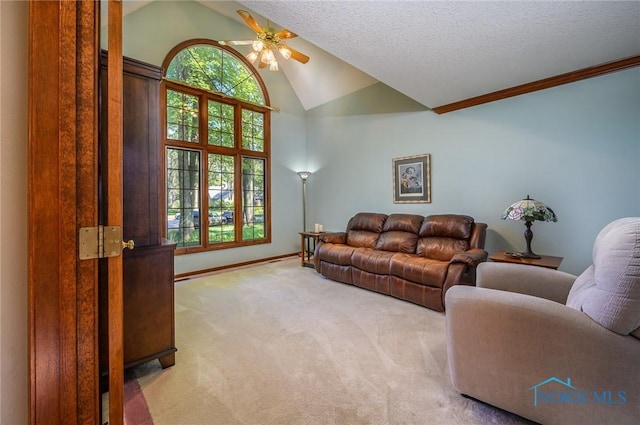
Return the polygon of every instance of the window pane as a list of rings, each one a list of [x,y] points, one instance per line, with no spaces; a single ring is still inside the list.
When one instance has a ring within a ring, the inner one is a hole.
[[[264,117],[263,113],[242,109],[242,148],[245,149],[260,152],[264,152]]]
[[[225,94],[232,97],[245,100],[257,104],[264,105],[265,103],[261,88],[250,70],[240,61],[225,51],[223,54],[223,68],[222,77],[227,90]]]
[[[234,218],[235,218],[234,195],[234,156],[214,154],[208,154],[208,184],[209,206],[209,243],[214,243],[231,242],[235,241]]]
[[[194,45],[183,50],[174,57],[170,63],[166,74],[168,78],[185,83],[193,87],[199,88],[211,91],[220,91],[221,85],[216,82],[220,80],[220,74],[222,55],[222,50],[213,46],[201,45]]]
[[[167,237],[177,242],[179,248],[194,246],[221,248],[267,242],[270,238],[270,229],[266,228],[265,217],[270,212],[265,194],[268,158],[265,154],[269,149],[269,135],[265,134],[269,111],[255,112],[259,105],[265,105],[267,96],[257,70],[244,62],[237,53],[212,43],[201,42],[186,47],[171,58],[166,73],[167,80],[163,83],[166,105],[165,140],[167,161],[166,165]],[[187,89],[172,82],[176,81],[191,87]]]
[[[209,145],[229,147],[234,148],[234,110],[233,106],[209,100],[208,103],[208,141]]]
[[[243,197],[242,201],[244,226],[243,227],[243,240],[247,240],[262,239],[266,237],[265,230],[265,210],[264,206],[265,186],[265,159],[243,157],[242,162],[242,191]]]
[[[166,76],[170,79],[186,83],[190,86],[214,92],[218,92],[230,97],[244,100],[261,105],[265,104],[262,89],[252,72],[245,64],[234,55],[218,47],[210,45],[195,45],[186,48],[177,54],[171,61],[167,69]]]
[[[167,90],[167,138],[170,139],[197,143],[199,139],[198,97],[178,92],[171,90]]]
[[[178,247],[201,245],[200,231],[201,225],[201,218],[199,212],[199,201],[200,193],[199,189],[200,175],[200,152],[168,147],[166,152],[167,162],[167,238],[176,243]]]

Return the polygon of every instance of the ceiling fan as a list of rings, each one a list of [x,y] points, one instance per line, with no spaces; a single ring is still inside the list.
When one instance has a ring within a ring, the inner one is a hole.
[[[249,27],[255,31],[257,35],[257,39],[253,40],[242,40],[236,41],[232,40],[220,41],[218,42],[223,45],[252,45],[253,50],[245,57],[253,64],[258,60],[258,68],[264,68],[268,66],[271,71],[278,71],[278,65],[275,52],[278,52],[283,58],[287,59],[291,58],[299,62],[304,64],[309,61],[309,57],[284,44],[282,41],[296,37],[298,36],[285,28],[277,32],[269,26],[264,30],[251,15],[246,10],[238,10],[237,12],[244,20]]]

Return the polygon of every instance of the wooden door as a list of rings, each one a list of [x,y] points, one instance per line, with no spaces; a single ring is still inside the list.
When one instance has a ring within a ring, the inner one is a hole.
[[[79,228],[98,226],[98,122],[99,2],[88,1],[60,0],[29,2],[29,85],[28,226],[29,346],[29,424],[101,424],[99,397],[98,326],[98,260],[79,260],[78,247]],[[109,39],[114,77],[108,93],[112,111],[108,125],[110,142],[115,148],[108,158],[110,205],[108,215],[111,225],[122,225],[122,195],[111,189],[122,186],[118,164],[121,160],[121,59],[121,9],[120,1],[109,0],[110,12]],[[113,298],[110,348],[113,371],[110,375],[112,389],[109,420],[112,425],[122,423],[122,362],[121,297],[121,256],[107,263],[114,283],[109,295]]]
[[[106,92],[107,100],[107,120],[102,125],[107,134],[107,142],[101,158],[103,162],[101,173],[107,176],[101,180],[105,183],[100,194],[100,201],[106,210],[103,215],[108,225],[123,228],[123,183],[122,179],[123,149],[123,101],[122,11],[122,2],[115,0],[108,0],[108,55],[107,88]],[[124,361],[123,338],[123,260],[121,255],[106,259],[108,286],[108,329],[109,377],[109,424],[122,425],[124,415]]]

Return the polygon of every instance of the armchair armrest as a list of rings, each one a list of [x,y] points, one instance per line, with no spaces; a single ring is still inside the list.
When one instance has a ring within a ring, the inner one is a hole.
[[[322,242],[327,243],[341,244],[345,244],[347,239],[347,235],[346,232],[327,232],[329,233],[324,233],[319,236],[319,240]]]
[[[576,276],[571,274],[551,269],[536,266],[493,262],[486,262],[478,265],[477,270],[477,286],[480,287],[530,295],[564,304],[566,303],[567,297]]]
[[[549,300],[516,293],[466,286],[455,286],[446,293],[447,312],[446,317],[447,347],[452,383],[459,392],[541,423],[552,424],[565,424],[569,423],[594,424],[609,422],[611,415],[621,414],[614,423],[632,423],[619,418],[639,417],[640,403],[627,403],[618,411],[593,403],[581,405],[579,409],[557,409],[558,406],[534,405],[532,387],[546,379],[555,376],[563,380],[569,377],[579,390],[600,391],[611,388],[636,392],[640,382],[636,367],[640,352],[640,341],[630,336],[621,336],[602,327],[582,312]],[[616,359],[614,365],[608,359]]]
[[[471,267],[476,267],[482,262],[486,261],[488,254],[485,250],[477,248],[468,250],[462,253],[455,254],[450,261],[450,263],[462,263],[466,264]]]

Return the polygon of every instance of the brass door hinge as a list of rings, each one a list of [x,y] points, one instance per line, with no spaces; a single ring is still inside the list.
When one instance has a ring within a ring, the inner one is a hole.
[[[100,225],[96,227],[84,227],[79,230],[79,259],[82,260],[100,258],[115,257],[120,256],[124,248],[133,249],[135,245],[132,240],[126,242],[122,241],[122,228],[119,226],[106,226]]]

